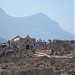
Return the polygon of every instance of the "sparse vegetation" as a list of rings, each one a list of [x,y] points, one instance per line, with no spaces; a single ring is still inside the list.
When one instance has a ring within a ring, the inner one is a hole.
[[[70,43],[72,42],[66,43],[62,42],[64,43],[60,43],[60,46],[59,43],[51,43],[47,44],[47,48],[45,49],[35,50],[35,54],[32,50],[25,50],[19,51],[16,46],[15,48],[14,46],[12,47],[3,48],[3,50],[1,47],[0,54],[0,68],[3,69],[0,71],[0,75],[3,75],[3,72],[6,73],[4,72],[8,72],[9,75],[13,75],[13,74],[16,75],[58,75],[59,72],[59,75],[62,73],[65,73],[63,72],[67,73],[71,71],[75,71],[75,47],[74,45],[75,43]],[[53,56],[66,56],[66,58],[58,58]],[[48,54],[49,50],[54,50],[51,52],[53,52],[50,56],[49,52]],[[4,70],[6,71],[3,71],[3,70]],[[12,74],[10,74],[11,72]]]

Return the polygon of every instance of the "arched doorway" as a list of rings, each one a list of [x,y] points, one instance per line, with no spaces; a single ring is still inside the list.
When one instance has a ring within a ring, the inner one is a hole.
[[[30,47],[27,43],[26,48],[26,49],[30,49]]]

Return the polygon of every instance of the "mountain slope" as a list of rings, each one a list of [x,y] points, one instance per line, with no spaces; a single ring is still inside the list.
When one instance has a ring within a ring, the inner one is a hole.
[[[0,30],[0,36],[8,38],[10,37],[11,38],[17,35],[19,35],[24,36],[29,35],[33,37],[36,37],[38,40],[38,38],[45,39],[74,39],[74,35],[70,33],[63,30],[59,25],[59,24],[50,19],[49,17],[44,14],[40,13],[35,14],[31,16],[18,18],[17,17],[13,17],[9,16],[1,9],[0,10],[0,27],[1,25]]]
[[[4,43],[8,41],[7,40],[3,38],[0,37],[0,43]]]

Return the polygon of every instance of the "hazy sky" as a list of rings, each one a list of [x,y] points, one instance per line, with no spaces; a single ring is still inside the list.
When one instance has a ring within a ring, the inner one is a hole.
[[[55,21],[58,22],[63,29],[69,32],[74,33],[74,27],[75,29],[74,24],[74,16],[75,18],[74,13],[74,9],[75,5],[74,4],[74,0],[0,0],[0,7],[6,11],[6,13],[12,16],[18,17],[27,16],[40,12],[44,13],[45,14]]]

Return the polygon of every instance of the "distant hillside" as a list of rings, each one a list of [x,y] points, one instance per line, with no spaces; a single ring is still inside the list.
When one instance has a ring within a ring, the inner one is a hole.
[[[8,41],[7,40],[3,38],[0,37],[0,43],[4,43]]]
[[[10,37],[11,38],[14,36],[18,35],[22,36],[31,35],[29,36],[34,37],[38,39],[39,38],[47,40],[48,39],[66,39],[71,40],[69,39],[74,39],[74,35],[70,33],[63,30],[58,23],[49,18],[47,15],[40,13],[35,14],[31,16],[23,17],[18,17],[20,18],[16,17],[8,16],[1,8],[0,11],[0,27],[1,25],[0,30],[0,36],[8,38]]]

